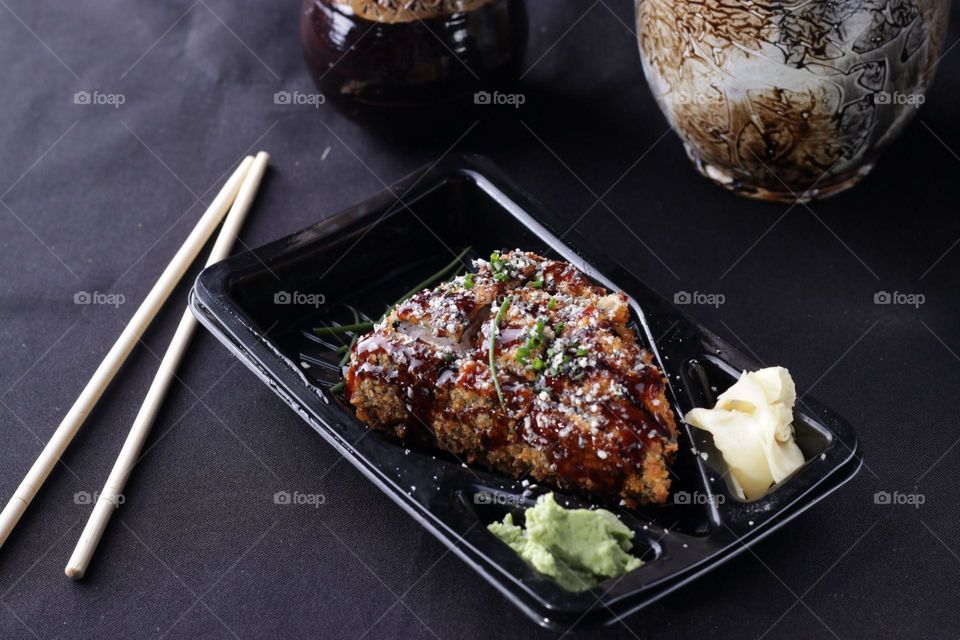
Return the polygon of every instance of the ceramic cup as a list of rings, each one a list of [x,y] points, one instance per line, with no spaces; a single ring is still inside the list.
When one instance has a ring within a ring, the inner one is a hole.
[[[853,186],[870,171],[880,153],[902,130],[921,105],[942,47],[949,8],[949,0],[636,0],[636,16],[643,70],[660,106],[700,172],[722,186],[743,195],[759,199],[790,202],[828,196]]]

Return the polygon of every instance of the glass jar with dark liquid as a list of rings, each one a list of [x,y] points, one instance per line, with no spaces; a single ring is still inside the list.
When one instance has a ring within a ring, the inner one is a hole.
[[[319,88],[330,101],[375,108],[384,107],[421,111],[426,106],[447,104],[464,99],[472,100],[476,91],[509,85],[515,80],[526,44],[527,20],[523,0],[302,0],[301,39],[307,63]]]

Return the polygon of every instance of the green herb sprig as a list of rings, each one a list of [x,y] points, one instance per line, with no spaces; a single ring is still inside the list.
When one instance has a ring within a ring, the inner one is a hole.
[[[411,297],[442,279],[447,277],[461,266],[463,258],[472,250],[472,246],[468,246],[456,256],[453,260],[440,270],[436,272],[413,288],[392,305],[391,309],[401,304]],[[385,315],[389,315],[389,309]]]
[[[354,323],[335,327],[322,327],[314,328],[313,332],[317,335],[335,335],[343,333],[353,333],[350,343],[337,350],[338,354],[343,354],[339,364],[341,368],[348,362],[354,346],[360,334],[373,329],[375,322],[360,322],[359,314],[356,309],[350,306],[354,316]],[[395,308],[420,291],[449,276],[451,272],[457,271],[464,257],[471,251],[472,247],[468,246],[458,254],[454,260],[409,291],[392,305],[387,310],[381,318],[380,322]],[[331,393],[340,393],[345,387],[345,382],[341,380],[330,388]],[[468,273],[470,284],[467,288],[472,288],[472,274]]]
[[[322,327],[313,328],[313,332],[318,335],[335,335],[343,333],[363,332],[372,328],[375,323],[369,322],[358,322],[354,323],[336,326]]]
[[[507,296],[501,305],[497,314],[495,315],[489,341],[489,363],[495,388],[501,407],[506,409],[506,404],[503,397],[502,392],[497,373],[495,354],[495,347],[499,331],[499,325],[512,301],[512,296]]]
[[[473,248],[468,246],[451,262],[409,291],[388,308],[381,320],[389,314],[391,310],[404,302],[417,293],[449,275],[457,266],[461,264],[462,260]],[[319,327],[312,329],[316,335],[334,335],[342,333],[352,333],[370,331],[376,323],[370,322],[357,322],[353,324],[343,325],[332,327]]]
[[[360,334],[359,332],[354,332],[348,345],[346,345],[346,350],[341,359],[338,365],[342,368],[349,360],[352,351],[357,341]],[[360,324],[360,319],[358,311],[352,306],[348,305],[353,314],[354,318],[355,324]]]

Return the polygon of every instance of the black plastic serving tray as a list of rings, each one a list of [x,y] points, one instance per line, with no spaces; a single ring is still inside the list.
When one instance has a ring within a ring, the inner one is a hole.
[[[351,305],[367,318],[378,318],[386,307],[469,245],[472,257],[488,256],[492,250],[518,248],[568,260],[602,285],[629,295],[636,331],[669,379],[671,400],[678,417],[695,406],[713,406],[716,395],[731,385],[741,370],[760,368],[758,364],[697,323],[576,235],[561,238],[548,227],[543,207],[483,158],[465,155],[416,172],[386,191],[288,237],[218,263],[200,273],[190,298],[196,317],[310,425],[377,486],[537,623],[555,629],[608,624],[636,611],[733,557],[851,479],[860,468],[857,439],[847,421],[805,396],[793,416],[797,439],[807,462],[757,501],[739,500],[728,481],[727,468],[708,435],[680,424],[680,442],[669,504],[632,510],[608,504],[636,534],[634,551],[646,561],[639,569],[583,593],[569,593],[534,571],[485,528],[512,510],[516,521],[546,488],[531,486],[477,466],[468,466],[451,454],[410,446],[378,431],[368,431],[332,387],[340,378],[337,338],[318,340],[311,328],[353,322]],[[568,506],[600,506],[558,491],[558,498]]]

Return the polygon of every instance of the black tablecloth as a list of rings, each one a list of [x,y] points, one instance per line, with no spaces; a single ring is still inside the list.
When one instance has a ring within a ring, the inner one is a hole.
[[[695,174],[644,84],[628,1],[575,2],[533,3],[524,106],[481,121],[453,149],[486,153],[553,210],[555,227],[565,228],[583,215],[576,227],[667,298],[679,291],[723,293],[726,304],[692,308],[696,317],[762,361],[787,365],[800,385],[853,422],[863,442],[866,466],[852,483],[731,563],[605,632],[600,637],[769,638],[943,638],[957,634],[960,517],[957,501],[960,269],[960,129],[956,116],[960,61],[956,18],[927,105],[869,178],[850,193],[807,207],[755,203],[728,195]],[[135,309],[215,192],[225,169],[249,149],[269,149],[274,163],[241,240],[251,247],[287,234],[370,195],[445,152],[463,130],[424,141],[398,142],[359,126],[329,107],[275,105],[275,91],[313,91],[297,42],[297,2],[160,1],[0,1],[0,194],[0,311],[3,353],[0,363],[0,495],[10,495]],[[184,282],[127,364],[0,553],[0,637],[352,637],[387,638],[548,637],[370,484],[205,332],[198,333],[85,581],[69,582],[62,569],[112,463],[182,311],[188,288]],[[276,491],[324,494],[321,507],[274,505]],[[920,306],[873,304],[878,291],[924,294]],[[922,497],[920,506],[875,504],[880,491]],[[74,304],[77,292],[113,294],[117,304]],[[105,104],[74,104],[78,90]]]

